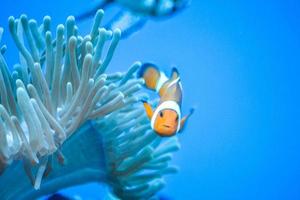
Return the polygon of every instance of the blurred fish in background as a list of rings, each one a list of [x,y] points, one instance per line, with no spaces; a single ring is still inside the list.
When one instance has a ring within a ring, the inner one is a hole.
[[[79,21],[83,21],[93,17],[99,8],[105,9],[111,5],[116,4],[120,6],[121,8],[117,13],[105,26],[108,29],[114,29],[119,28],[122,32],[122,39],[126,38],[142,28],[149,19],[157,20],[164,19],[171,17],[183,10],[189,5],[190,0],[101,0],[93,4],[93,8],[80,14],[75,18]]]

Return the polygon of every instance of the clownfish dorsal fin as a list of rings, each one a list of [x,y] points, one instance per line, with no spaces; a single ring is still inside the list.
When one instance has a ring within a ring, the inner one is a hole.
[[[176,68],[172,68],[170,79],[167,80],[162,86],[159,92],[160,97],[161,95],[162,100],[177,99],[176,94],[181,93],[182,87],[180,81],[179,73],[177,69]],[[179,85],[179,88],[176,86]]]
[[[180,78],[178,70],[174,67],[172,69],[170,81],[169,79],[168,84],[168,88],[169,88],[175,85],[180,82]]]
[[[173,67],[172,70],[171,75],[171,79],[174,80],[178,78],[179,78],[179,73],[176,67]]]

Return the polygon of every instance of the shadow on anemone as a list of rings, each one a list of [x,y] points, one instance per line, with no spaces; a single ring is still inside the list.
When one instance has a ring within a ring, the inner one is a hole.
[[[75,196],[74,198],[68,197],[58,193],[56,193],[54,194],[49,196],[46,200],[79,200],[84,199],[79,196]],[[166,196],[162,195],[161,195],[155,199],[160,200],[172,200],[172,199]]]
[[[126,73],[105,74],[106,69],[110,62],[121,35],[119,30],[110,31],[99,27],[104,11],[98,10],[90,34],[83,37],[78,34],[78,30],[73,17],[69,17],[64,25],[57,25],[55,39],[50,30],[51,18],[47,16],[39,27],[35,20],[29,20],[24,14],[19,19],[9,18],[9,24],[10,32],[20,53],[19,64],[15,65],[12,74],[9,70],[4,57],[6,46],[1,47],[0,62],[0,162],[1,170],[0,183],[1,187],[0,192],[1,199],[35,199],[44,195],[53,193],[61,189],[90,182],[103,182],[110,186],[113,195],[123,199],[147,199],[153,197],[165,185],[163,176],[168,173],[173,173],[177,171],[176,167],[169,166],[173,151],[178,150],[179,144],[176,137],[162,139],[153,132],[139,99],[148,96],[140,91],[143,80],[137,79],[135,74],[141,64],[136,61]],[[108,48],[104,48],[105,43],[109,43]],[[0,29],[0,38],[4,30]]]

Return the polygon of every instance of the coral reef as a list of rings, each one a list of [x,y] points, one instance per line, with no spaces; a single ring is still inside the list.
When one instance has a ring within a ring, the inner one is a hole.
[[[179,149],[179,144],[176,137],[162,139],[153,132],[139,100],[148,96],[140,91],[143,81],[134,75],[142,63],[136,61],[126,73],[104,74],[109,64],[122,33],[117,29],[112,31],[99,27],[104,13],[101,9],[96,14],[90,34],[84,37],[79,35],[74,17],[69,17],[64,25],[57,25],[55,37],[51,32],[51,17],[45,17],[42,24],[38,26],[36,20],[29,20],[24,14],[19,19],[9,18],[9,28],[14,41],[20,53],[19,64],[14,65],[14,69],[11,73],[4,58],[6,46],[1,47],[0,60],[0,169],[2,173],[0,177],[1,190],[0,191],[1,199],[34,199],[57,191],[63,188],[89,182],[103,182],[109,185],[113,194],[122,199],[147,199],[153,197],[164,185],[163,175],[177,171],[176,167],[168,166],[173,152]],[[0,40],[4,30],[0,29]],[[105,50],[107,55],[102,56]],[[108,48],[104,47],[109,42]]]

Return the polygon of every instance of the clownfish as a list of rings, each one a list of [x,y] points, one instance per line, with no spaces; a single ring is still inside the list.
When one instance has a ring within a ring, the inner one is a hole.
[[[169,78],[160,70],[154,65],[150,63],[146,63],[142,65],[142,66],[138,74],[138,78],[143,78],[145,82],[145,87],[158,93],[160,97],[159,104],[154,111],[151,106],[148,102],[144,100],[142,101],[147,115],[151,122],[151,127],[158,135],[168,137],[166,136],[171,136],[183,130],[183,128],[186,121],[189,117],[193,113],[194,109],[191,109],[190,113],[183,118],[181,114],[182,90],[182,83],[181,85],[179,74],[177,69],[173,68],[171,73],[171,77]]]

